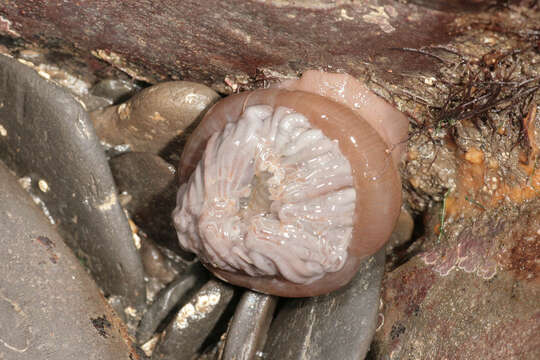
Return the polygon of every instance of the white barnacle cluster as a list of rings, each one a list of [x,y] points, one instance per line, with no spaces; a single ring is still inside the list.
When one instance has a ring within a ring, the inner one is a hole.
[[[327,137],[303,115],[288,108],[258,105],[247,107],[237,122],[228,123],[222,131],[216,133],[209,139],[203,156],[187,183],[182,186],[178,194],[174,218],[181,246],[195,253],[205,262],[219,269],[256,276],[277,276],[297,284],[308,284],[322,277],[327,273],[339,271],[347,261],[347,249],[352,237],[356,196],[350,163],[340,150],[338,142]]]

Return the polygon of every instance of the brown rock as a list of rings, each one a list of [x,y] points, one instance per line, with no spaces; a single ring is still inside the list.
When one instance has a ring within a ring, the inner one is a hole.
[[[101,139],[111,145],[128,144],[133,151],[142,151],[156,154],[165,149],[169,143],[179,136],[214,102],[220,97],[217,93],[204,85],[182,81],[161,83],[143,90],[127,101],[117,106],[110,107],[92,112],[91,117],[98,135]]]
[[[385,72],[390,69],[423,69],[437,65],[437,60],[416,53],[395,51],[395,47],[416,48],[444,43],[456,14],[391,0],[340,1],[318,0],[225,1],[215,0],[165,0],[158,3],[137,1],[135,6],[127,6],[123,3],[104,0],[80,3],[67,3],[59,1],[40,3],[28,0],[7,0],[0,8],[10,31],[28,39],[40,38],[44,44],[74,48],[88,57],[89,53],[138,79],[153,83],[167,79],[186,79],[220,84],[227,75],[235,81],[242,81],[259,76],[261,80],[280,74],[290,75],[305,69],[321,67],[340,68],[355,76],[365,73],[364,62],[374,62]]]

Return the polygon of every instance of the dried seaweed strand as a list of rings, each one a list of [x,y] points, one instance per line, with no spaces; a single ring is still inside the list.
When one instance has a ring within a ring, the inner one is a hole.
[[[450,189],[448,189],[445,193],[443,199],[441,212],[440,219],[440,227],[439,234],[437,240],[438,244],[441,241],[444,235],[445,224],[446,210],[446,205],[447,197],[448,197],[450,193]]]
[[[472,198],[470,198],[467,196],[465,196],[465,199],[474,205],[478,206],[479,207],[484,210],[486,210],[486,208],[480,203]]]
[[[392,47],[394,48],[390,48],[390,50],[394,50],[408,52],[412,52],[421,54],[427,56],[432,57],[438,60],[443,63],[446,63],[446,60],[436,55],[424,50],[424,48],[418,49],[412,48],[408,48]]]

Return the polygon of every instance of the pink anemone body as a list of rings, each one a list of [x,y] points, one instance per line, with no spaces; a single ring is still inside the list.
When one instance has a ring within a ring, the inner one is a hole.
[[[407,132],[408,119],[349,75],[307,71],[300,80],[283,82],[278,88],[251,91],[230,96],[217,103],[205,116],[188,141],[181,158],[179,172],[182,183],[173,215],[181,245],[188,250],[196,253],[203,264],[218,277],[231,283],[265,293],[289,297],[313,296],[330,292],[348,283],[357,271],[363,259],[375,252],[388,240],[400,211],[401,201],[401,186],[397,165],[402,155]]]

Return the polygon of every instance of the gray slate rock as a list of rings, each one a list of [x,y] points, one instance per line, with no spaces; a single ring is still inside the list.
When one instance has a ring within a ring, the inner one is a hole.
[[[81,106],[68,92],[39,76],[34,70],[8,57],[0,56],[0,158],[21,177],[29,177],[39,193],[39,199],[50,214],[49,219],[56,222],[59,230],[66,242],[91,271],[97,282],[106,294],[120,295],[132,304],[142,303],[145,298],[142,263],[132,240],[132,235],[126,218],[117,200],[117,194],[105,156],[86,113]]]
[[[268,359],[292,360],[296,359],[325,360],[329,359],[352,360],[364,359],[375,331],[379,299],[380,286],[384,268],[384,248],[366,260],[353,280],[345,287],[327,295],[317,297],[296,299],[287,299],[283,307],[279,312],[271,326],[263,356]]]
[[[236,310],[228,329],[227,336],[222,358],[224,360],[246,360],[255,359],[263,348],[276,306],[279,298],[277,297],[250,291],[246,291],[243,295]]]
[[[174,318],[169,324],[162,335],[161,341],[157,346],[151,359],[174,360],[188,360],[193,359],[203,344],[209,334],[215,326],[231,301],[234,295],[234,291],[233,287],[218,280],[210,280],[191,298],[189,302],[182,306]]]
[[[96,360],[139,359],[124,340],[124,335],[118,319],[101,295],[96,285],[54,228],[4,164],[0,163],[0,359],[21,360],[48,359],[53,360],[92,359]]]

